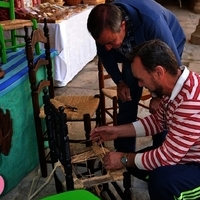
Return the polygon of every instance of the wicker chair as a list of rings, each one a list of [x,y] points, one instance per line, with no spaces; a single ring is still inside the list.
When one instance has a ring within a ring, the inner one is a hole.
[[[12,51],[17,51],[17,48],[26,46],[25,45],[25,42],[21,43],[16,39],[20,38],[24,38],[24,35],[17,34],[16,30],[21,29],[25,26],[32,27],[32,28],[34,31],[37,27],[37,22],[35,19],[29,20],[19,19],[15,19],[15,15],[14,0],[3,1],[1,0],[0,3],[0,8],[4,8],[9,9],[9,14],[10,20],[0,21],[0,43],[1,61],[2,63],[6,63],[7,61],[6,51],[10,49],[12,49]],[[36,51],[38,56],[40,54],[39,47],[38,43],[36,46]],[[9,32],[9,38],[5,39],[4,35],[5,31]]]
[[[115,182],[119,180],[124,180],[124,186],[125,188],[124,193],[120,188],[116,188],[117,194],[121,195],[121,199],[126,200],[131,200],[130,189],[131,185],[130,180],[130,175],[124,170],[126,169],[108,171],[104,174],[89,174],[90,176],[83,176],[85,175],[77,176],[80,174],[76,168],[77,163],[82,163],[92,159],[93,160],[99,159],[100,162],[104,155],[108,150],[102,147],[103,146],[93,145],[89,148],[85,149],[84,152],[71,157],[70,150],[70,144],[68,136],[67,119],[66,113],[64,112],[65,108],[61,106],[57,109],[52,103],[50,99],[50,95],[48,95],[48,91],[44,90],[43,100],[44,104],[45,118],[47,129],[49,144],[51,155],[51,159],[54,172],[54,177],[56,188],[58,193],[65,191],[69,191],[73,190],[78,191],[78,193],[74,192],[74,198],[68,198],[71,199],[84,199],[88,200],[84,195],[84,190],[88,189],[94,193],[102,199],[104,193],[107,192],[110,196],[112,200],[120,198],[115,196],[114,196],[110,190],[103,188],[101,191],[97,186],[107,183]],[[68,192],[64,192],[62,195],[63,199],[67,198],[69,194]],[[87,195],[91,195],[91,199],[100,199],[98,198],[87,193]],[[62,174],[65,178],[64,181],[60,181]],[[78,196],[80,191],[82,190],[83,196]],[[56,194],[52,199],[57,199],[58,197]],[[58,166],[61,170],[57,170]]]
[[[28,62],[29,72],[29,78],[31,86],[31,91],[35,124],[38,143],[39,155],[40,164],[43,177],[47,177],[47,167],[46,165],[49,161],[49,153],[47,156],[45,153],[44,141],[48,139],[44,135],[44,131],[43,125],[45,116],[44,109],[42,105],[40,93],[44,87],[48,87],[52,103],[57,107],[63,106],[67,115],[67,120],[71,122],[82,122],[84,125],[84,133],[81,139],[70,140],[70,142],[82,143],[86,142],[86,146],[90,146],[89,136],[91,129],[91,121],[95,121],[95,126],[99,126],[100,122],[100,108],[99,104],[100,100],[98,95],[92,96],[54,96],[54,90],[52,72],[52,64],[50,54],[49,35],[46,20],[44,20],[44,33],[39,29],[33,31],[31,38],[28,34],[28,29],[26,26],[25,29],[26,37],[25,35],[26,47],[26,53]],[[34,47],[37,41],[44,43],[46,56],[45,59],[40,59],[34,62]],[[37,73],[42,67],[47,73],[45,82],[39,82],[37,75]]]

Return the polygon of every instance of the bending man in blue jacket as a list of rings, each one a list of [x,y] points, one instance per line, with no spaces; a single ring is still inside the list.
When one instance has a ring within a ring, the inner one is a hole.
[[[175,55],[181,67],[181,58],[186,40],[184,32],[174,14],[153,0],[116,0],[108,4],[100,4],[94,7],[88,17],[87,27],[92,36],[95,40],[97,45],[97,54],[100,58],[105,68],[117,85],[119,104],[118,125],[132,122],[137,119],[138,103],[140,99],[142,91],[142,88],[138,86],[138,81],[136,80],[131,72],[131,64],[127,59],[131,52],[133,51],[134,47],[146,41],[154,39],[160,39],[169,45],[175,54]],[[135,138],[119,138],[114,141],[114,145],[117,151],[128,152],[135,152]],[[152,98],[150,105],[151,111],[155,110],[159,103],[159,97]],[[158,134],[158,138],[154,138],[154,145],[156,146],[161,144],[162,138],[159,137],[163,134]],[[123,69],[121,73],[118,67],[118,63],[123,63]]]

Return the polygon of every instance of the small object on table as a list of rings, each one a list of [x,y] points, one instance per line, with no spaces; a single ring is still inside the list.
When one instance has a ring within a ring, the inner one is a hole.
[[[70,105],[66,105],[66,109],[67,108],[73,111],[74,112],[78,111],[78,108],[75,107]]]

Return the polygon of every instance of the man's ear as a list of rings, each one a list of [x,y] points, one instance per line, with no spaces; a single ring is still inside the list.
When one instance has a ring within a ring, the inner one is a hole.
[[[125,24],[126,24],[124,19],[121,23],[121,27],[124,31],[126,28]]]
[[[155,72],[156,76],[162,77],[164,75],[165,71],[163,67],[159,65],[155,67]]]

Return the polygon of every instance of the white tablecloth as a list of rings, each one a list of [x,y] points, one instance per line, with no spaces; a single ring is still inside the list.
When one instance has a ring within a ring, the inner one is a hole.
[[[87,29],[87,19],[92,7],[88,8],[80,13],[76,14],[69,18],[61,22],[56,24],[50,23],[48,24],[49,32],[50,36],[51,48],[55,48],[59,54],[55,59],[54,80],[54,85],[58,87],[65,86],[68,82],[72,80],[75,75],[90,61],[95,57],[96,53],[96,47],[94,39],[92,38]],[[43,23],[39,23],[39,28],[43,29]]]

